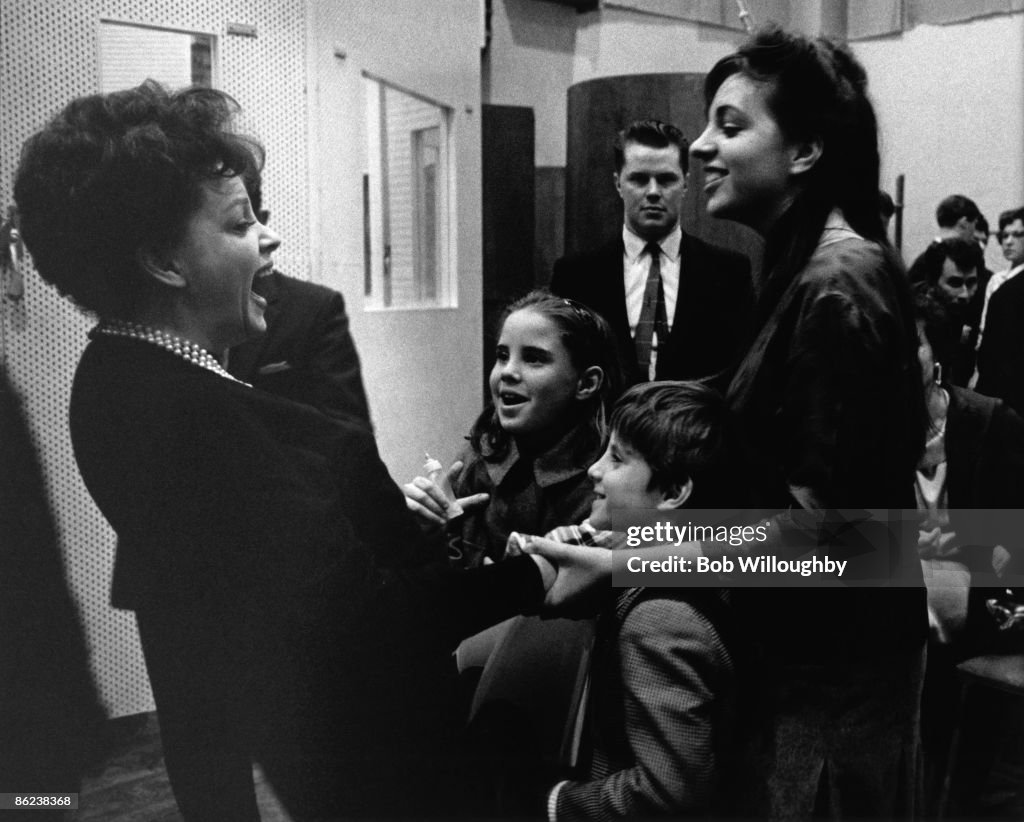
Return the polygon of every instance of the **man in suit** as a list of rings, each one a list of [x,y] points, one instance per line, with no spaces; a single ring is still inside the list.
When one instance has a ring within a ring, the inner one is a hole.
[[[654,120],[634,121],[618,135],[615,145],[615,185],[624,206],[624,223],[621,234],[595,250],[557,260],[550,288],[555,294],[577,300],[603,315],[615,333],[629,384],[655,379],[693,379],[720,375],[726,381],[747,339],[754,297],[749,262],[744,256],[710,245],[681,231],[679,220],[688,169],[687,141],[676,127]]]
[[[225,366],[232,375],[263,390],[313,406],[329,415],[355,418],[370,426],[371,420],[356,349],[350,333],[344,300],[340,293],[324,286],[287,276],[276,270],[254,281],[254,290],[267,300],[265,315],[267,333],[229,349]],[[260,176],[254,173],[244,180],[254,214],[265,225],[270,212],[263,208]]]
[[[978,378],[976,389],[979,393],[1002,399],[1019,414],[1024,414],[1024,277],[1016,276],[1004,283],[991,297],[987,310],[984,333],[978,353]]]

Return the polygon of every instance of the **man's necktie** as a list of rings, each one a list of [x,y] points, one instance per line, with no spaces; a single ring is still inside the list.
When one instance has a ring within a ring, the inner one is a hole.
[[[645,288],[642,306],[634,338],[637,360],[640,372],[650,380],[655,379],[658,346],[666,343],[669,332],[660,264],[661,250],[657,243],[651,242],[645,246],[644,253],[650,254],[651,262]]]

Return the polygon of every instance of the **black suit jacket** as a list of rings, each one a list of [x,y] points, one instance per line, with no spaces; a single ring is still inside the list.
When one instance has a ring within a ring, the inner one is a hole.
[[[986,318],[985,330],[978,356],[979,379],[976,388],[979,393],[1002,399],[1019,413],[1024,415],[1024,276],[1017,275],[1001,286],[991,297]]]
[[[709,244],[683,231],[680,246],[681,271],[678,297],[669,341],[658,350],[656,379],[696,379],[722,374],[717,386],[724,389],[731,372],[748,342],[754,296],[749,262],[745,256]],[[555,263],[550,289],[554,294],[579,301],[601,314],[609,323],[616,337],[628,384],[646,381],[648,377],[638,367],[626,309],[623,267],[624,246],[621,235],[596,250],[560,259]]]
[[[349,416],[371,423],[357,352],[351,336],[343,298],[340,293],[324,286],[287,276],[276,270],[256,281],[255,290],[268,300],[265,316],[268,333],[230,349],[227,368],[234,376],[263,390],[310,405],[331,416]]]

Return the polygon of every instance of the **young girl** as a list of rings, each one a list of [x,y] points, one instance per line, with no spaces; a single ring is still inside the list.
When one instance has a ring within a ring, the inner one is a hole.
[[[512,304],[503,316],[495,364],[490,375],[491,400],[471,430],[468,446],[449,472],[452,491],[467,512],[447,522],[457,563],[469,567],[502,557],[510,531],[545,533],[558,526],[582,521],[589,512],[593,495],[586,471],[601,453],[606,409],[621,390],[621,372],[614,340],[605,320],[578,303],[536,290]],[[408,507],[427,523],[444,524],[450,503],[440,485],[421,475],[404,487]]]

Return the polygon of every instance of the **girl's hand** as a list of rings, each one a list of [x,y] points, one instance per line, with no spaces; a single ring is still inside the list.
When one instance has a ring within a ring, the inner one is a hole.
[[[461,506],[461,512],[467,512],[483,506],[489,501],[489,494],[480,493],[461,498],[452,502],[442,487],[428,477],[418,476],[402,487],[408,509],[424,522],[444,526],[448,520],[450,511],[456,505]],[[450,488],[452,478],[457,475],[463,465],[462,461],[456,461],[451,465],[446,474],[445,485]]]
[[[596,614],[602,600],[602,595],[610,584],[612,571],[612,550],[589,546],[565,544],[541,537],[531,537],[523,548],[526,553],[542,556],[556,567],[557,575],[547,592],[543,612],[547,616],[582,618]]]

